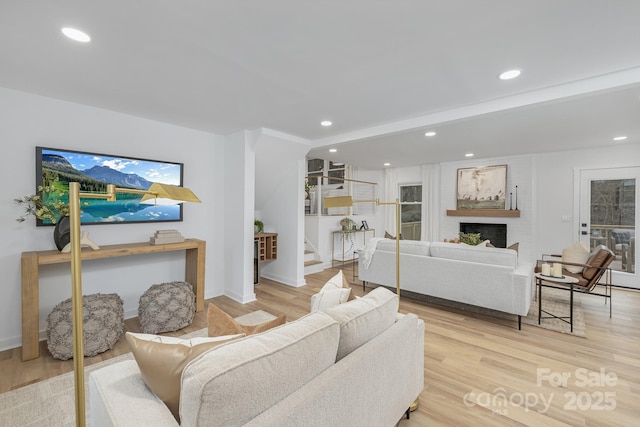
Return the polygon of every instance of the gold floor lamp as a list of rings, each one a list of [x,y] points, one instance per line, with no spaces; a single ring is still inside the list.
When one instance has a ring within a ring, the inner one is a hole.
[[[82,290],[80,216],[80,198],[106,199],[108,201],[116,201],[116,193],[143,194],[140,203],[162,205],[177,204],[185,202],[200,202],[193,192],[186,188],[157,183],[152,184],[148,190],[140,190],[119,188],[111,184],[107,185],[107,193],[80,193],[78,182],[69,182],[70,246],[71,250],[72,302],[73,344],[74,350],[74,379],[75,391],[76,425],[84,427],[86,423],[85,406],[83,332]]]
[[[396,255],[396,292],[398,297],[400,297],[400,218],[400,206],[399,199],[397,199],[393,202],[381,202],[378,198],[366,200],[353,200],[351,196],[333,196],[333,197],[324,197],[324,206],[327,208],[348,207],[352,207],[354,203],[374,203],[378,206],[381,205],[395,205],[396,227],[396,234],[395,239],[396,243],[395,247]]]
[[[333,196],[333,197],[324,197],[324,206],[327,208],[348,207],[352,207],[354,203],[375,203],[377,206],[382,205],[395,205],[396,227],[395,245],[396,265],[396,291],[398,299],[400,298],[400,228],[401,222],[400,209],[400,205],[398,197],[394,202],[381,202],[378,198],[367,200],[353,200],[351,196]],[[409,410],[412,412],[418,408],[418,398],[410,405]]]

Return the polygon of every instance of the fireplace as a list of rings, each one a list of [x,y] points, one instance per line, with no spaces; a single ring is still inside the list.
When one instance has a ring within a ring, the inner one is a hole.
[[[459,231],[465,233],[481,233],[481,240],[490,240],[491,244],[496,247],[505,248],[507,247],[507,225],[505,224],[470,223],[460,223],[460,227]]]

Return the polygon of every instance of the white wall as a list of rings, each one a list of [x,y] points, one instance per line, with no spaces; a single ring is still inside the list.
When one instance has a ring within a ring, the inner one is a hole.
[[[563,248],[578,240],[578,220],[579,206],[574,206],[574,195],[579,189],[574,187],[574,172],[583,169],[592,169],[640,166],[640,144],[627,143],[627,144],[613,144],[609,147],[603,148],[580,150],[536,155],[533,160],[536,172],[534,184],[536,226],[535,230],[536,244],[536,254],[547,253],[556,253]],[[571,219],[568,223],[562,220],[562,215],[569,215]],[[640,199],[635,202],[640,205]]]
[[[184,222],[153,224],[118,224],[85,226],[83,230],[89,231],[91,239],[100,245],[145,241],[158,229],[176,228],[185,236],[207,240],[205,298],[223,294],[225,262],[224,245],[225,227],[222,207],[224,203],[224,137],[104,110],[0,88],[0,136],[5,154],[0,174],[3,184],[0,188],[0,217],[4,225],[0,247],[0,269],[4,278],[0,303],[0,350],[21,346],[21,293],[20,254],[24,251],[56,249],[52,237],[53,227],[36,227],[33,218],[21,224],[14,220],[21,214],[19,207],[12,202],[15,197],[31,194],[35,191],[35,146],[70,149],[178,162],[185,164],[184,186],[190,187],[201,200],[202,204],[184,204]],[[151,284],[184,279],[184,256],[178,252],[133,257],[98,260],[83,263],[84,294],[117,292],[124,300],[127,317],[136,316],[139,297]],[[42,266],[40,281],[40,330],[45,328],[47,315],[54,306],[71,295],[69,265]]]
[[[256,207],[264,224],[265,231],[278,233],[278,246],[277,259],[265,262],[261,265],[261,276],[289,285],[297,287],[306,284],[304,277],[304,192],[305,156],[310,147],[305,141],[282,134],[263,129],[257,138],[256,151]]]

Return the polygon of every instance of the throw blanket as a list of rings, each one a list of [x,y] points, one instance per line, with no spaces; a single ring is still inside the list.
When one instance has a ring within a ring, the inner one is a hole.
[[[362,253],[362,257],[363,265],[367,270],[371,262],[372,257],[376,249],[377,245],[379,241],[384,240],[383,238],[372,238],[365,247]]]

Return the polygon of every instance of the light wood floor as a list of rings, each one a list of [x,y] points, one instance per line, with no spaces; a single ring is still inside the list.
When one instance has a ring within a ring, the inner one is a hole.
[[[407,420],[400,421],[400,427],[431,426],[555,426],[560,425],[583,426],[633,426],[640,420],[640,292],[613,290],[613,315],[610,319],[602,298],[586,296],[582,297],[588,338],[575,337],[523,324],[523,331],[518,331],[516,317],[511,321],[403,298],[400,304],[400,312],[413,312],[425,320],[425,388],[419,398],[419,409]],[[337,270],[329,269],[306,277],[308,286],[294,288],[264,279],[256,289],[257,301],[243,305],[223,296],[210,300],[235,317],[260,309],[276,315],[287,314],[289,321],[308,313],[310,298]],[[0,352],[0,393],[73,370],[72,361],[57,361],[49,355],[43,342],[41,358],[21,363],[19,348]],[[123,337],[112,350],[86,360],[87,365],[128,352],[127,345]],[[179,335],[206,327],[206,313],[197,313],[194,324],[172,335]],[[139,331],[138,319],[130,319],[125,322],[128,331]],[[355,295],[364,295],[360,282],[351,286]],[[563,385],[551,381],[563,377],[567,378]]]

